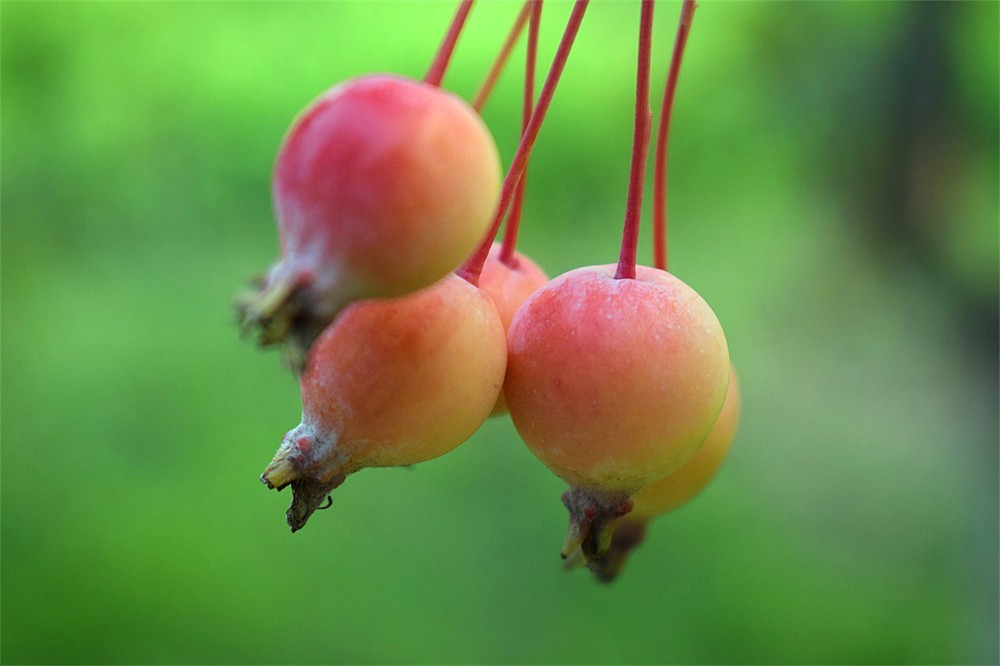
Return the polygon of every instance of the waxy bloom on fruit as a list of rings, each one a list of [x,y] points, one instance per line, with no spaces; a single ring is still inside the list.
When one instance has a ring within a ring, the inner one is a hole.
[[[479,277],[479,287],[488,294],[496,306],[505,331],[509,329],[512,320],[517,311],[528,297],[548,282],[548,277],[540,267],[520,252],[514,252],[508,262],[501,259],[502,248],[500,244],[494,243],[491,247]],[[502,391],[491,416],[497,416],[507,413],[506,403]]]
[[[567,556],[580,544],[589,560],[606,552],[616,521],[631,509],[631,495],[677,469],[695,454],[716,422],[726,393],[729,371],[728,351],[722,328],[709,306],[697,293],[670,273],[637,265],[635,279],[615,279],[615,266],[579,268],[564,274],[534,293],[517,313],[508,332],[508,367],[504,391],[511,417],[521,437],[542,463],[572,486],[564,498],[571,515],[571,526],[563,552]]]
[[[481,119],[463,100],[435,86],[392,75],[372,75],[345,82],[320,97],[297,118],[281,145],[273,175],[273,197],[281,241],[281,259],[269,270],[258,293],[240,304],[244,331],[259,331],[261,345],[284,343],[293,364],[300,367],[311,344],[344,305],[359,299],[404,295],[427,286],[454,270],[482,237],[491,219],[499,187],[500,166],[496,145]]]
[[[633,509],[616,527],[609,551],[600,558],[592,560],[587,564],[601,581],[610,582],[620,572],[632,550],[642,542],[649,520],[675,510],[687,503],[703,491],[716,474],[727,456],[736,433],[741,407],[739,386],[735,371],[731,369],[729,384],[722,412],[707,439],[691,459],[678,469],[654,484],[637,492],[633,497]]]
[[[348,475],[364,467],[400,466],[431,459],[449,452],[473,434],[491,412],[503,381],[506,359],[504,332],[495,307],[486,293],[453,274],[422,290],[404,297],[364,301],[349,305],[318,339],[301,379],[302,423],[288,433],[261,479],[270,487],[280,489],[291,483],[294,497],[286,518],[293,531],[301,528],[331,490],[341,484]]]

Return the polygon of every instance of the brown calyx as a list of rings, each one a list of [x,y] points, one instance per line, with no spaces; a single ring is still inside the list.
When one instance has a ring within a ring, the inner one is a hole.
[[[632,510],[633,505],[631,497],[628,493],[618,492],[609,492],[572,486],[561,497],[570,515],[570,523],[562,551],[562,558],[568,558],[578,547],[587,562],[599,559],[607,553],[610,547],[617,523]]]
[[[644,539],[647,527],[647,521],[625,518],[617,526],[614,532],[610,546],[605,554],[601,558],[587,560],[587,566],[595,575],[598,580],[603,583],[611,583],[621,571],[633,549],[637,547]]]
[[[351,470],[347,467],[347,459],[328,444],[317,455],[315,435],[308,426],[302,425],[288,434],[272,460],[261,476],[261,481],[270,488],[280,491],[290,485],[293,493],[292,503],[286,513],[286,520],[292,531],[296,532],[304,526],[315,511],[329,506],[322,506],[331,492],[343,483]]]
[[[283,360],[295,373],[300,374],[306,365],[309,348],[329,323],[330,318],[318,316],[313,305],[315,298],[310,288],[314,279],[309,273],[279,274],[268,277],[259,277],[251,280],[256,292],[247,292],[237,296],[236,306],[241,334],[245,337],[256,333],[258,344],[263,347],[281,344]]]

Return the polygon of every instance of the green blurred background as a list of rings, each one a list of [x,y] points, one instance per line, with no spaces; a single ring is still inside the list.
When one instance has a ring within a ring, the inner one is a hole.
[[[266,491],[257,478],[299,412],[297,385],[276,357],[237,340],[232,296],[277,254],[268,178],[277,145],[294,114],[324,89],[346,78],[378,70],[422,77],[456,5],[452,2],[2,3],[2,657],[4,663],[544,662],[549,663],[998,663],[997,296],[999,3],[704,2],[696,15],[678,91],[671,150],[671,268],[710,302],[725,326],[743,388],[744,418],[729,461],[708,493],[657,523],[616,584],[601,587],[585,571],[562,572],[558,553],[566,523],[559,481],[530,456],[507,419],[493,420],[456,452],[414,468],[363,471],[335,492],[335,506],[293,537],[283,523],[288,496]],[[594,1],[536,147],[520,246],[553,275],[577,266],[616,260],[627,184],[638,4]],[[475,90],[520,5],[485,1],[474,9],[445,84],[468,99]],[[520,49],[484,113],[506,161],[514,151],[519,121]],[[664,2],[657,7],[654,100],[660,96],[680,3]],[[540,60],[548,63],[571,5],[546,2]]]

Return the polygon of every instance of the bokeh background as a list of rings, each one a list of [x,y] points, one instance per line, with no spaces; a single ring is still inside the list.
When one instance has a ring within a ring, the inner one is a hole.
[[[7,663],[998,663],[998,585],[998,3],[994,2],[706,2],[696,14],[679,88],[671,138],[671,269],[708,299],[723,322],[742,383],[745,416],[729,460],[709,490],[688,506],[658,521],[618,582],[602,587],[585,571],[563,572],[558,554],[566,523],[561,482],[532,458],[507,419],[493,420],[454,453],[413,469],[364,470],[335,492],[335,504],[293,537],[283,523],[289,496],[266,491],[257,479],[285,430],[299,422],[298,386],[276,357],[238,340],[231,303],[236,291],[275,258],[277,247],[269,196],[269,171],[281,136],[298,110],[333,83],[374,70],[422,77],[456,6],[453,2],[2,3],[2,662]],[[520,246],[552,274],[617,258],[629,163],[637,3],[593,2],[535,150]],[[474,9],[445,83],[467,99],[475,91],[517,11],[517,3],[482,2]],[[517,144],[522,54],[519,48],[484,113],[506,162]],[[680,3],[657,5],[654,107],[662,90]],[[544,10],[540,62],[550,60],[571,4],[549,1]]]

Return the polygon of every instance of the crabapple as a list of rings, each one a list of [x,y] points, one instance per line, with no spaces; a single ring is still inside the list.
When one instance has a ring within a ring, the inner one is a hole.
[[[454,270],[481,238],[491,220],[498,193],[500,170],[497,148],[482,120],[463,100],[435,86],[392,75],[369,75],[342,83],[322,95],[295,120],[284,139],[274,167],[272,192],[281,241],[281,259],[269,269],[258,293],[239,304],[244,331],[258,330],[261,345],[284,343],[292,361],[301,368],[311,344],[344,305],[358,299],[404,295],[427,286]]]
[[[678,469],[652,485],[637,492],[633,497],[633,509],[617,526],[608,552],[603,556],[587,564],[602,582],[610,582],[620,572],[632,550],[642,542],[649,520],[681,507],[699,494],[715,476],[727,456],[738,425],[741,403],[738,379],[731,367],[729,384],[722,410],[717,421],[708,437],[691,459]]]
[[[677,469],[693,456],[716,422],[725,397],[729,372],[728,350],[722,328],[709,306],[694,290],[668,272],[637,265],[634,279],[615,279],[616,266],[583,267],[561,275],[534,293],[517,312],[508,332],[508,364],[504,392],[512,420],[525,443],[547,467],[571,485],[564,498],[572,519],[563,552],[565,557],[581,544],[588,560],[600,557],[608,548],[615,523],[632,508],[631,495]]]
[[[479,287],[490,296],[497,309],[505,331],[509,328],[515,314],[526,299],[539,288],[548,282],[548,277],[540,267],[520,252],[514,252],[510,260],[506,262],[501,258],[502,246],[495,242],[491,247],[479,277]],[[490,416],[501,415],[507,413],[506,403],[502,391]]]
[[[424,289],[403,297],[362,301],[348,306],[317,340],[301,378],[302,422],[286,434],[281,445],[261,479],[270,487],[280,489],[291,483],[294,497],[286,518],[293,531],[301,528],[326,496],[350,474],[362,468],[409,465],[446,454],[468,438],[489,415],[502,385],[506,361],[505,334],[495,307],[485,293],[453,273]]]

